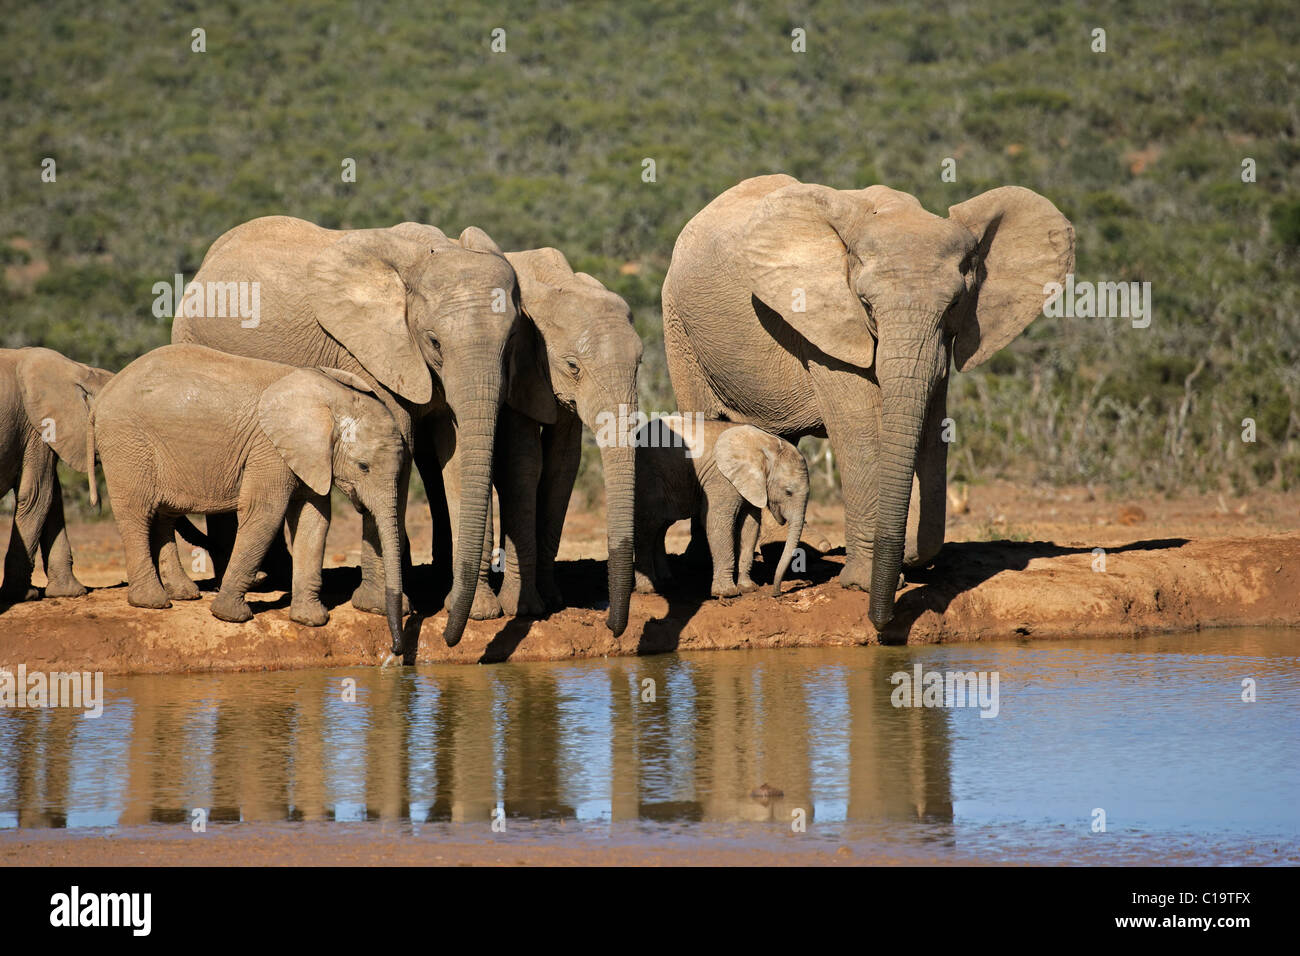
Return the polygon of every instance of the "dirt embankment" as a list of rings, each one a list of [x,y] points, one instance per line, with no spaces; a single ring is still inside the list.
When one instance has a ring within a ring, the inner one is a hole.
[[[447,649],[442,640],[441,596],[447,586],[419,564],[413,590],[426,605],[408,621],[408,635],[420,634],[414,660],[467,663],[559,659],[707,649],[1134,635],[1147,632],[1244,625],[1300,626],[1300,538],[1295,497],[1253,498],[1253,506],[1209,497],[1156,503],[1101,501],[1085,490],[1049,492],[996,486],[972,492],[964,510],[950,519],[950,541],[936,565],[911,579],[899,596],[895,621],[879,636],[866,619],[867,595],[841,589],[834,579],[843,561],[841,520],[837,509],[814,509],[804,541],[826,546],[825,554],[813,551],[805,572],[791,575],[779,600],[765,589],[734,599],[708,599],[706,574],[678,566],[680,586],[667,595],[634,595],[628,630],[617,640],[607,631],[600,607],[604,586],[601,515],[574,511],[560,565],[560,586],[574,606],[544,619],[505,619],[471,622],[460,645]],[[213,593],[160,612],[129,607],[112,522],[73,527],[79,576],[95,589],[85,598],[46,600],[0,609],[0,666],[130,673],[365,665],[388,659],[384,619],[353,610],[346,600],[358,577],[347,548],[355,548],[356,521],[340,521],[332,530],[326,601],[332,608],[331,622],[317,629],[289,622],[286,595],[275,591],[250,596],[256,619],[241,626],[218,621],[208,613]],[[766,529],[763,564],[771,568],[780,550],[780,529]],[[428,529],[417,525],[412,539],[417,561],[429,551]],[[670,550],[685,545],[680,529],[669,539]]]

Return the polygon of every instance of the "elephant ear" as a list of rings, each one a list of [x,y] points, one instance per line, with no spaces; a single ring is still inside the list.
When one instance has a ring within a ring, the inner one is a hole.
[[[740,238],[742,260],[747,264],[750,289],[757,298],[821,351],[839,360],[863,368],[871,367],[874,357],[874,343],[865,308],[850,283],[851,254],[844,235],[852,235],[852,226],[872,211],[864,191],[843,192],[819,185],[797,183],[775,190],[759,200]]]
[[[557,325],[572,308],[565,291],[565,285],[572,282],[574,275],[564,255],[558,249],[546,247],[504,255],[516,273],[522,316],[511,345],[511,375],[507,401],[515,409],[538,421],[549,424],[554,423],[557,413],[555,392],[549,377],[549,363],[546,347],[547,335],[558,335]]]
[[[963,371],[976,367],[1012,341],[1042,311],[1046,298],[1044,285],[1054,282],[1063,284],[1074,266],[1074,231],[1071,224],[1048,199],[1024,187],[1008,186],[995,188],[949,209],[949,217],[969,230],[976,238],[974,285],[954,315],[955,337],[953,350],[955,365]]]
[[[329,401],[332,384],[321,373],[311,369],[298,369],[287,374],[270,385],[259,399],[258,418],[259,426],[294,473],[319,496],[328,494],[332,484],[332,466],[334,415]]]
[[[769,464],[766,452],[767,440],[774,437],[753,426],[742,425],[724,430],[717,440],[714,449],[715,463],[722,473],[751,505],[761,509],[767,506],[767,475]]]
[[[463,230],[458,239],[461,246],[472,251],[487,252],[504,256],[503,252],[497,244],[485,231],[478,227],[470,226]]]
[[[113,375],[108,372],[73,361],[52,350],[41,348],[26,349],[15,368],[25,413],[32,427],[46,440],[58,457],[75,470],[87,472],[86,438],[91,400]]]
[[[325,331],[343,345],[380,384],[416,404],[428,403],[432,395],[432,380],[427,366],[409,330],[406,318],[407,291],[402,275],[430,253],[430,244],[404,237],[393,230],[364,230],[346,235],[322,251],[308,266],[304,284],[318,321]]]
[[[573,272],[574,278],[587,285],[605,291],[609,291],[600,280],[589,274],[584,272]]]
[[[406,221],[390,228],[392,232],[404,239],[426,244],[432,249],[449,241],[445,233],[436,227],[428,224]]]
[[[375,395],[374,388],[365,379],[347,370],[329,367],[321,367],[317,370],[347,387],[366,394]]]
[[[520,315],[508,340],[507,351],[508,357],[506,402],[513,409],[542,424],[556,424],[558,411],[557,400],[550,379],[544,343],[538,330],[526,315]]]

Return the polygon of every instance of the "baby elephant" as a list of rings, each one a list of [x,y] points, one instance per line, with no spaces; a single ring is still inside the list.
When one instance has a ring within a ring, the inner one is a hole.
[[[15,510],[0,592],[0,604],[39,598],[41,593],[30,586],[37,549],[41,549],[48,583],[44,594],[49,597],[76,597],[86,593],[85,587],[74,577],[56,463],[60,459],[77,471],[88,471],[85,458],[89,402],[112,376],[110,372],[87,366],[44,348],[0,349],[0,496],[15,489]]]
[[[777,594],[801,536],[809,491],[808,469],[803,457],[794,446],[754,426],[675,415],[650,420],[635,435],[637,505],[634,548],[638,591],[652,590],[670,578],[663,538],[669,526],[677,520],[699,516],[706,526],[713,566],[712,595],[733,596],[756,587],[749,575],[761,522],[761,509],[766,507],[780,525],[790,522],[786,542],[773,580],[773,594]],[[739,530],[740,554],[737,568],[737,518],[744,518]]]
[[[309,369],[227,354],[186,343],[161,347],[132,362],[101,391],[92,408],[91,462],[97,447],[127,558],[130,604],[142,608],[170,607],[168,598],[195,599],[199,591],[181,568],[173,531],[179,515],[237,512],[238,534],[212,613],[219,619],[243,623],[253,615],[244,597],[271,542],[288,516],[294,560],[290,619],[306,625],[323,625],[329,616],[319,597],[332,483],[349,496],[355,506],[372,514],[378,526],[386,577],[386,607],[394,654],[402,651],[401,539],[398,532],[397,497],[405,447],[392,416],[360,377],[339,369]]]

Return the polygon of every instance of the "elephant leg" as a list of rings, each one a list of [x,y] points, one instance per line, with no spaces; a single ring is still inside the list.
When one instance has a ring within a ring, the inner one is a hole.
[[[175,527],[177,516],[160,514],[155,516],[154,523],[157,528],[160,539],[160,550],[158,556],[158,566],[162,583],[169,597],[173,600],[194,600],[200,597],[199,587],[187,576],[180,559],[176,542]]]
[[[288,490],[278,494],[269,494],[246,476],[240,495],[239,509],[237,515],[238,529],[233,550],[220,590],[211,607],[213,616],[228,622],[241,623],[251,620],[253,615],[245,597],[273,539],[281,531],[288,504]]]
[[[135,607],[154,609],[170,608],[171,603],[160,578],[156,558],[155,544],[161,550],[162,540],[155,530],[154,509],[153,505],[131,504],[114,497],[114,508],[126,557],[128,581],[128,603]]]
[[[648,502],[636,510],[634,517],[634,587],[638,593],[651,593],[657,590],[659,584],[657,560],[657,551],[662,545],[663,532],[656,517],[652,513]]]
[[[55,469],[52,475],[52,495],[47,516],[42,529],[41,548],[48,583],[45,591],[46,597],[79,597],[87,594],[87,589],[75,576],[73,569],[73,557],[68,537],[60,483]]]
[[[504,573],[499,595],[502,611],[511,616],[542,616],[546,609],[537,588],[538,543],[538,497],[542,468],[542,446],[540,428],[536,423],[510,408],[502,408],[498,424],[497,441],[497,460],[493,470],[500,504],[501,537],[505,555]]]
[[[458,443],[450,422],[439,421],[438,451],[442,467],[442,473],[451,528],[459,528],[461,500],[460,461],[457,451]],[[503,616],[499,599],[491,590],[487,580],[487,571],[491,564],[494,538],[492,510],[489,506],[486,516],[481,558],[470,618],[476,620],[486,620]],[[448,593],[446,601],[450,602],[455,591],[453,569],[453,590]]]
[[[288,590],[291,586],[293,570],[293,562],[283,533],[273,536],[266,556],[262,563],[262,570],[265,574],[264,579],[258,582],[262,590]]]
[[[732,597],[741,593],[735,582],[737,522],[740,509],[740,500],[738,494],[734,497],[718,495],[706,502],[705,524],[713,563],[712,594],[719,597]]]
[[[42,532],[51,507],[55,461],[53,454],[33,431],[25,446],[21,471],[15,490],[15,504],[11,534],[5,562],[4,578],[0,591],[4,601],[9,602],[40,599],[41,594],[31,583],[37,551],[40,545]]]
[[[653,536],[652,557],[655,576],[660,585],[665,585],[672,581],[673,577],[669,563],[666,548],[666,535],[671,525],[661,525],[656,530]]]
[[[561,411],[555,425],[546,426],[541,430],[542,452],[542,468],[537,496],[537,589],[548,610],[558,610],[564,606],[564,600],[555,577],[555,564],[569,503],[581,460],[582,423],[577,415]]]
[[[320,599],[323,562],[332,504],[328,495],[311,495],[296,503],[290,510],[289,520],[292,538],[293,567],[292,598],[289,617],[292,621],[309,626],[321,626],[329,621],[329,613]]]
[[[737,583],[741,591],[748,592],[756,589],[757,585],[751,580],[751,573],[755,551],[761,528],[761,512],[752,506],[748,505],[741,508],[740,547],[737,565]]]
[[[842,587],[870,591],[877,507],[877,481],[881,404],[879,387],[860,372],[843,367],[832,368],[810,363],[814,387],[831,447],[839,466],[845,514],[846,562],[838,580]]]
[[[431,558],[434,570],[449,583],[452,574],[453,548],[452,527],[442,469],[442,464],[439,458],[435,429],[430,421],[421,422],[415,438],[414,462],[423,483],[431,517],[432,545]]]
[[[212,560],[214,581],[219,585],[224,578],[230,559],[237,533],[237,518],[234,512],[207,515],[205,520],[206,532],[209,542],[209,556]]]

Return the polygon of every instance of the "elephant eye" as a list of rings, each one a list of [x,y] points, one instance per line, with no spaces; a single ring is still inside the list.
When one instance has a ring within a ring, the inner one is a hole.
[[[574,360],[566,360],[566,365],[570,373],[571,374],[576,377],[580,374],[580,367]]]
[[[359,462],[358,465],[359,470],[364,473],[369,473],[369,464],[365,462]]]
[[[431,347],[436,351],[441,352],[441,345],[439,340],[431,333],[428,340]]]

